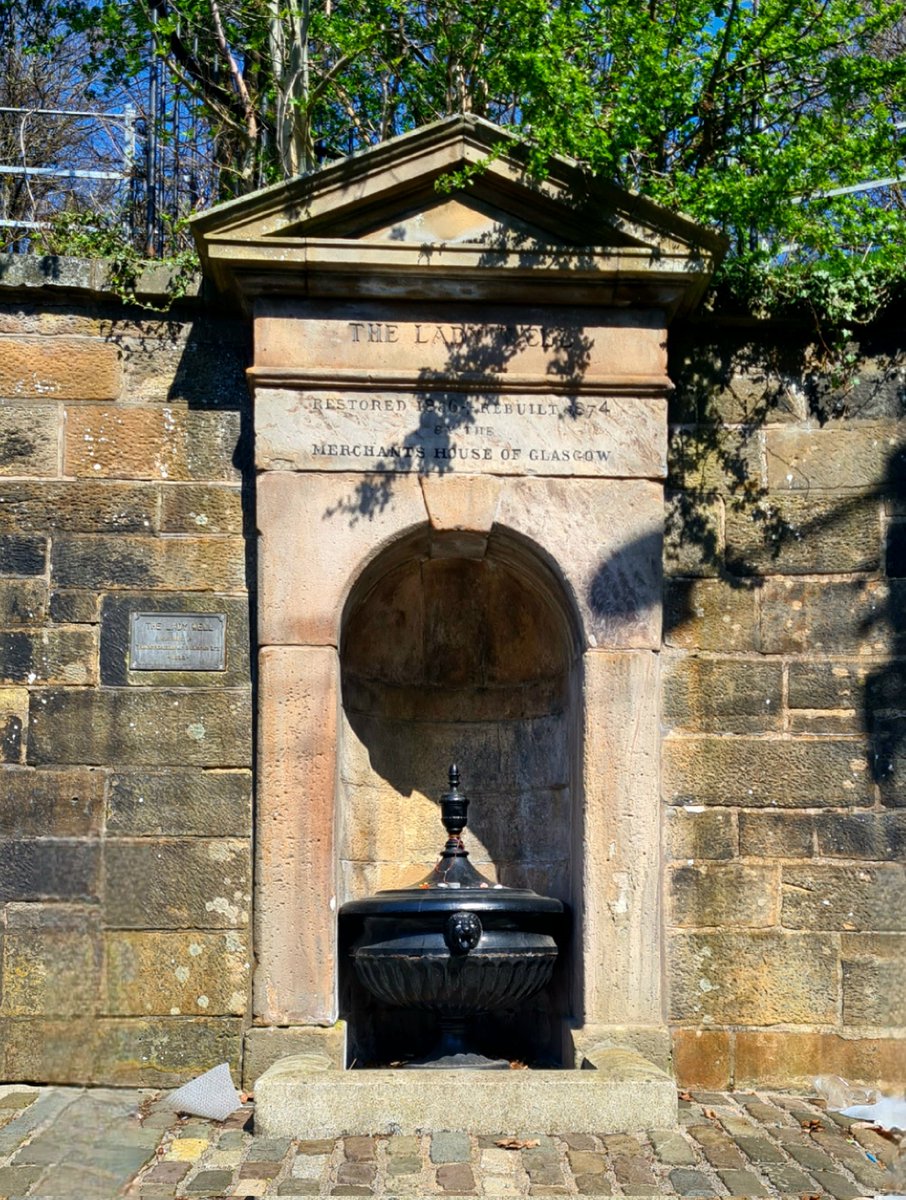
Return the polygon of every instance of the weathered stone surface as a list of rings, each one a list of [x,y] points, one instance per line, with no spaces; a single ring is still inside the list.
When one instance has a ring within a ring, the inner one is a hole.
[[[715,494],[735,497],[762,483],[761,461],[765,432],[752,426],[733,428],[696,426],[692,427],[673,427],[668,447],[668,483],[672,489],[704,495]]]
[[[50,598],[50,616],[53,621],[64,624],[98,624],[100,617],[100,597],[97,593],[73,589],[52,592]]]
[[[156,488],[146,484],[120,484],[115,482],[10,480],[0,483],[0,529],[11,532],[50,532],[149,533],[156,531]]]
[[[114,1018],[97,1021],[97,1046],[94,1069],[95,1076],[114,1084],[145,1087],[173,1087],[187,1081],[225,1061],[229,1063],[233,1076],[237,1079],[242,1037],[242,1022],[237,1018],[164,1018],[156,1016],[147,1020]]]
[[[732,864],[674,868],[671,874],[671,918],[673,926],[704,927],[765,927],[777,924],[779,874],[775,869]]]
[[[713,340],[700,326],[685,332],[679,329],[671,331],[669,354],[670,374],[677,386],[671,400],[671,419],[692,422],[753,425],[774,424],[804,419],[808,415],[803,377],[807,366],[801,344],[793,340],[787,341],[773,331],[766,335],[723,328]]]
[[[249,765],[251,750],[251,713],[249,692],[236,690],[184,692],[160,689],[152,691],[54,690],[32,692],[28,761],[35,765],[60,763],[160,765],[229,767]]]
[[[101,946],[98,909],[57,904],[49,905],[29,903],[7,905],[5,912],[6,927],[3,945],[2,1000],[0,1014],[13,1017],[43,1016],[48,1017],[87,1016],[95,1012],[101,961]]]
[[[667,659],[664,668],[664,720],[667,728],[726,733],[754,733],[782,728],[782,666],[749,659],[720,660],[685,657]]]
[[[827,819],[815,820],[818,854],[824,857],[874,860],[882,862],[906,860],[906,812],[891,813],[834,813],[826,814]]]
[[[887,482],[897,492],[898,471],[902,470],[901,432],[895,424],[886,423],[873,426],[864,425],[818,429],[777,429],[768,431],[765,438],[768,486],[773,489],[841,492],[871,488]]]
[[[743,582],[736,584],[723,581],[700,580],[690,581],[671,580],[667,588],[664,611],[664,640],[668,645],[688,650],[723,651],[755,651],[759,649],[759,634],[755,588]]]
[[[693,1086],[712,1088],[728,1087],[731,1071],[730,1035],[725,1031],[677,1028],[673,1030],[673,1057],[677,1083],[682,1087]]]
[[[331,1026],[303,1026],[252,1028],[246,1031],[243,1060],[243,1081],[246,1088],[252,1091],[258,1078],[278,1060],[289,1055],[305,1055],[310,1061],[314,1056],[324,1060],[325,1069],[344,1070],[346,1065],[346,1022],[338,1022]]]
[[[707,804],[794,808],[870,805],[873,801],[872,779],[859,743],[831,740],[807,741],[736,738],[685,738],[666,740],[663,751],[664,793],[669,804]]]
[[[114,346],[102,340],[58,335],[53,338],[5,337],[0,342],[0,396],[11,399],[114,400],[119,397],[120,381],[119,354]]]
[[[817,582],[773,579],[766,581],[761,593],[761,651],[768,654],[833,653],[885,654],[890,644],[889,622],[897,626],[895,603],[888,585],[875,581]]]
[[[242,534],[245,522],[241,490],[237,487],[187,483],[182,485],[162,486],[160,490],[161,513],[160,518],[160,530],[164,533]]]
[[[0,901],[53,899],[88,900],[96,898],[99,891],[100,849],[98,841],[88,841],[42,838],[34,839],[8,840],[0,844]]]
[[[752,1025],[831,1023],[836,1020],[838,997],[836,940],[830,935],[749,930],[743,932],[673,933],[668,940],[671,977],[671,1016],[673,1020]]]
[[[100,660],[101,682],[106,685],[117,686],[125,685],[174,687],[233,687],[248,683],[250,679],[248,613],[248,601],[246,597],[214,596],[207,594],[115,593],[104,597],[101,609]],[[132,614],[138,612],[184,613],[189,612],[225,614],[225,669],[221,671],[154,671],[130,669],[130,627]]]
[[[874,571],[879,568],[881,547],[878,500],[866,497],[856,504],[839,498],[825,499],[769,494],[757,501],[738,506],[728,505],[726,517],[726,558],[728,570],[738,575],[841,574],[845,572]]]
[[[239,476],[234,460],[239,431],[239,413],[221,413],[190,410],[180,406],[124,407],[104,405],[72,408],[67,414],[64,458],[65,474],[89,479],[234,480]]]
[[[782,924],[789,929],[906,931],[906,868],[899,862],[883,865],[862,865],[855,867],[810,865],[799,867],[784,867],[783,874]]]
[[[666,811],[668,856],[675,860],[689,860],[690,865],[700,859],[726,860],[736,857],[738,850],[736,819],[731,812],[674,807]]]
[[[872,669],[870,665],[854,662],[831,661],[827,662],[791,662],[789,666],[788,703],[791,709],[820,709],[843,710],[860,709],[864,701],[864,687],[866,675]]]
[[[167,838],[123,839],[107,839],[105,850],[105,923],[108,928],[133,929],[238,929],[248,924],[250,909],[250,851],[248,842],[237,839],[192,838],[180,839]]]
[[[662,1020],[659,901],[660,879],[660,806],[659,802],[658,655],[641,652],[627,653],[596,651],[585,655],[585,721],[598,722],[595,737],[586,738],[583,749],[586,787],[581,857],[573,865],[573,879],[581,879],[584,899],[582,941],[584,997],[581,1007],[586,1023],[660,1024]]]
[[[496,518],[500,497],[501,481],[492,477],[472,475],[435,475],[420,475],[420,483],[431,526],[439,530],[471,530],[489,534]]]
[[[53,581],[56,587],[111,588],[154,588],[197,591],[242,591],[245,587],[245,544],[242,538],[226,537],[196,538],[187,537],[145,538],[122,535],[115,537],[82,535],[61,536],[54,540],[51,565]]]
[[[59,446],[61,414],[58,405],[38,404],[33,405],[0,403],[0,476],[44,476],[53,477],[59,475]]]
[[[31,537],[12,535],[0,536],[0,573],[7,575],[43,575],[46,568],[47,540],[42,537]]]
[[[106,826],[107,833],[122,836],[186,835],[219,837],[251,837],[252,777],[250,771],[171,768],[157,773],[116,771],[110,779]]]
[[[102,1011],[109,1016],[153,1015],[216,1015],[243,1016],[247,1007],[250,979],[250,950],[247,933],[234,930],[215,934],[187,928],[178,932],[110,932],[104,936],[105,966],[105,994]]]
[[[203,408],[236,409],[249,401],[245,370],[249,356],[250,326],[246,320],[219,320],[206,313],[202,319],[184,323],[181,328],[175,321],[163,327],[158,323],[116,320],[109,333],[122,349],[125,390],[131,399],[146,402],[183,402]]]
[[[822,814],[817,820],[812,814],[764,812],[740,812],[738,817],[739,823],[739,853],[744,856],[776,858],[810,858],[816,853],[815,830],[825,819],[833,819],[839,814]]]
[[[433,472],[532,476],[663,477],[666,472],[663,399],[582,397],[536,392],[498,396],[450,392],[431,395],[379,391],[315,391],[257,385],[255,389],[255,460],[259,470],[358,471],[372,474]]]
[[[337,1021],[336,992],[337,984],[335,842],[335,748],[337,743],[338,667],[336,651],[330,647],[307,648],[273,647],[259,652],[261,694],[257,823],[256,878],[259,887],[254,939],[258,964],[254,981],[255,1015],[270,1024],[333,1024]],[[300,809],[299,795],[307,797]]]
[[[46,1083],[76,1084],[95,1077],[95,1048],[97,1032],[96,1022],[89,1017],[69,1016],[65,1018],[20,1018],[0,1019],[0,1059],[4,1079],[10,1082],[40,1080]]]
[[[47,585],[43,580],[29,579],[6,578],[0,580],[0,627],[11,628],[40,625],[46,617],[47,596]]]
[[[813,1078],[820,1073],[835,1073],[851,1082],[877,1087],[890,1092],[900,1085],[906,1071],[906,1039],[894,1037],[851,1037],[829,1032],[795,1031],[797,1032],[741,1031],[736,1034],[736,1061],[735,1074],[737,1087],[810,1087]]]
[[[77,767],[65,769],[6,769],[0,776],[0,826],[7,838],[77,838],[97,835],[100,831],[103,817],[105,772]]]
[[[23,760],[25,751],[29,697],[26,688],[0,688],[0,763],[18,763]],[[4,810],[0,800],[0,814]],[[7,828],[1,822],[0,828]]]
[[[7,683],[89,685],[97,682],[97,662],[98,645],[96,631],[78,628],[49,628],[40,632],[20,631],[0,633],[0,682]]]
[[[720,572],[724,561],[724,533],[723,501],[719,498],[705,498],[687,492],[672,492],[666,497],[665,512],[664,568],[666,576],[699,577],[717,576]]]
[[[857,1026],[906,1027],[906,937],[899,934],[856,933],[843,935],[841,953],[843,976],[843,1020],[845,1024]]]

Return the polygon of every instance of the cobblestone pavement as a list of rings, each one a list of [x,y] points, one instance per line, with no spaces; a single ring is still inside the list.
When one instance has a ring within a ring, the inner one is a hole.
[[[815,1102],[797,1096],[754,1093],[681,1093],[678,1127],[629,1136],[593,1131],[551,1137],[520,1130],[503,1130],[500,1138],[438,1132],[417,1137],[348,1137],[337,1141],[255,1137],[253,1109],[249,1104],[223,1123],[181,1117],[160,1108],[157,1093],[132,1090],[16,1087],[0,1087],[0,1200],[41,1197],[50,1200],[158,1200],[272,1196],[485,1197],[578,1195],[715,1197],[760,1196],[842,1200],[906,1191],[903,1177],[889,1169],[898,1155],[896,1144],[865,1124],[824,1112]],[[511,1136],[515,1148],[501,1147],[499,1141]]]

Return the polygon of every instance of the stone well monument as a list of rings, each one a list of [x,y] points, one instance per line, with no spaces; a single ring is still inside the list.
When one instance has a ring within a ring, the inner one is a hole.
[[[640,198],[590,179],[573,163],[554,159],[543,182],[525,176],[519,143],[485,121],[465,116],[440,122],[314,173],[220,207],[194,221],[207,275],[244,305],[254,321],[253,391],[259,540],[259,753],[255,903],[255,1039],[274,1052],[315,1051],[339,1070],[369,1054],[377,1033],[350,1001],[336,915],[342,903],[417,880],[436,855],[438,781],[456,760],[476,802],[470,847],[478,868],[567,903],[573,928],[556,987],[531,1016],[532,1033],[565,1065],[603,1065],[601,1047],[628,1046],[620,1061],[638,1075],[638,1051],[664,1066],[667,1055],[661,964],[658,665],[661,630],[661,547],[666,438],[666,337],[670,318],[695,307],[721,250],[720,238]]]

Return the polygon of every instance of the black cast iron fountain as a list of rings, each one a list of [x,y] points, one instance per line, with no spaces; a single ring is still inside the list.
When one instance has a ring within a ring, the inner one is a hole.
[[[436,1012],[441,1028],[440,1041],[425,1058],[407,1065],[436,1068],[506,1068],[508,1060],[490,1059],[471,1050],[467,1036],[467,1024],[477,1015],[517,1006],[538,992],[550,980],[559,951],[554,936],[562,927],[565,912],[561,902],[526,889],[509,888],[490,882],[471,865],[461,837],[467,823],[468,799],[459,792],[459,770],[454,764],[449,770],[449,791],[441,797],[441,818],[449,837],[433,870],[414,887],[382,891],[373,896],[344,904],[339,916],[360,920],[363,930],[351,949],[357,978],[383,1004]]]

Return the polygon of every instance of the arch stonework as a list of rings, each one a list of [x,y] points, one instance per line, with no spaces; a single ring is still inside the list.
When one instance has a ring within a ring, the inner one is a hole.
[[[666,446],[666,328],[673,314],[692,310],[722,249],[719,238],[642,199],[586,177],[575,164],[554,158],[544,182],[527,179],[519,145],[482,120],[465,116],[441,122],[321,171],[217,208],[194,223],[207,275],[253,315],[255,355],[250,377],[254,406],[259,585],[254,1021],[258,1031],[280,1027],[288,1048],[322,1046],[337,1060],[338,978],[337,909],[350,892],[381,874],[350,870],[342,854],[356,820],[349,782],[350,723],[344,713],[340,661],[345,621],[375,580],[415,558],[495,563],[544,599],[569,627],[569,901],[576,916],[571,993],[563,1024],[578,1038],[628,1030],[649,1049],[666,1043],[662,987],[659,788],[659,650],[661,639],[661,553]],[[436,183],[462,171],[470,182],[441,196]],[[405,822],[406,795],[389,798]],[[447,762],[431,767],[442,784]],[[534,760],[516,755],[512,772]]]

